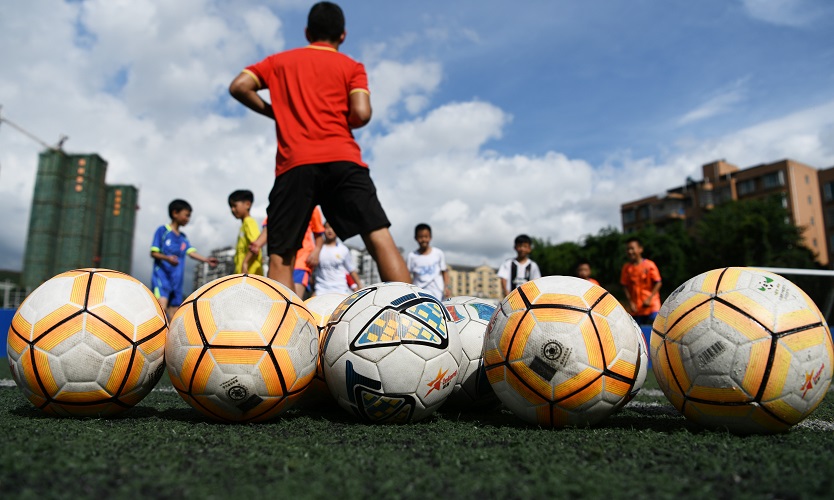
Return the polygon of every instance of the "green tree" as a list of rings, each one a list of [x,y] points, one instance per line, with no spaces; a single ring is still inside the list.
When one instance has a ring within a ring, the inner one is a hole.
[[[770,197],[765,199],[746,200],[726,203],[718,206],[704,216],[696,226],[694,238],[697,248],[694,266],[690,271],[694,275],[713,269],[728,266],[752,266],[773,267],[818,268],[813,253],[802,244],[802,228],[792,225],[787,209],[783,207],[780,197]]]
[[[644,248],[644,256],[657,264],[663,280],[661,295],[662,300],[682,283],[697,275],[712,269],[733,266],[820,268],[811,251],[802,244],[802,229],[791,224],[788,211],[782,206],[781,197],[731,202],[719,205],[704,216],[691,234],[683,223],[666,225],[661,228],[649,226],[635,233],[625,234],[613,227],[602,228],[596,235],[588,235],[579,243],[569,242],[554,244],[536,238],[531,258],[538,263],[543,275],[573,275],[576,263],[580,260],[589,260],[595,278],[608,290],[621,299],[620,272],[625,260],[625,241],[633,236],[640,240]],[[829,280],[791,275],[787,277],[806,291],[819,305],[826,297]]]
[[[554,245],[548,242],[534,238],[533,247],[530,258],[538,264],[543,276],[554,275],[574,275],[574,269],[577,263],[581,259],[582,248],[579,244],[572,242],[566,242]]]
[[[620,272],[624,259],[624,238],[622,233],[614,227],[609,226],[600,230],[597,235],[590,235],[585,237],[582,248],[584,258],[590,262],[593,274],[604,288],[614,291],[619,288]]]

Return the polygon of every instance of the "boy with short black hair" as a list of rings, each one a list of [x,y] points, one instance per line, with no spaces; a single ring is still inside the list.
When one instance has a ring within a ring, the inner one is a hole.
[[[620,282],[624,289],[627,301],[627,309],[639,325],[651,325],[659,312],[661,305],[659,293],[662,283],[658,267],[653,261],[642,257],[644,250],[640,240],[635,237],[631,237],[626,240],[626,252],[628,261],[622,266]]]
[[[533,260],[528,257],[532,250],[532,239],[524,233],[516,237],[514,241],[514,248],[517,254],[514,259],[508,259],[502,263],[497,272],[498,277],[501,279],[502,291],[502,297],[506,297],[510,292],[519,286],[527,282],[541,277],[541,273],[538,266]]]
[[[250,214],[251,207],[254,200],[254,194],[249,190],[236,190],[229,195],[228,201],[232,215],[237,219],[242,220],[235,249],[234,262],[234,273],[238,274],[243,273],[263,275],[261,252],[252,252],[249,247],[261,235],[258,223]]]
[[[318,2],[310,8],[305,35],[311,45],[274,54],[244,69],[231,83],[229,89],[232,96],[251,110],[275,121],[277,147],[274,185],[269,197],[268,228],[269,277],[293,288],[293,273],[297,251],[301,246],[311,216],[316,205],[320,205],[327,219],[341,240],[360,234],[384,281],[409,281],[409,273],[389,231],[390,223],[378,199],[375,187],[351,130],[368,124],[371,117],[370,95],[364,66],[338,51],[346,36],[344,14],[339,6],[330,2]],[[269,89],[271,103],[264,101],[257,92],[262,89]]]
[[[429,224],[421,223],[415,227],[415,239],[418,244],[418,249],[410,253],[407,257],[407,267],[412,277],[412,283],[422,288],[440,301],[450,296],[449,278],[444,254],[442,250],[431,246],[432,232]]]
[[[151,288],[161,307],[171,318],[183,299],[182,292],[185,264],[184,257],[188,256],[198,261],[207,263],[212,267],[216,267],[218,260],[214,257],[205,257],[196,252],[195,248],[191,246],[187,236],[181,230],[190,220],[192,208],[186,200],[176,199],[169,204],[168,211],[172,222],[159,227],[154,234],[150,254],[154,260],[152,269]]]

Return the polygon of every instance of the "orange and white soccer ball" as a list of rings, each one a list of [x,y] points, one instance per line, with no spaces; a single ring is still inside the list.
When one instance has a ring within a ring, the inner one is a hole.
[[[152,294],[141,282],[124,273],[103,269],[78,269],[57,275],[34,290],[18,308],[8,333],[7,348],[9,362],[14,380],[30,402],[50,414],[62,416],[91,416],[100,417],[116,415],[134,406],[151,391],[163,372],[164,345],[168,327],[167,318]]]
[[[406,423],[425,419],[441,406],[451,392],[458,376],[458,367],[461,356],[461,345],[455,326],[449,319],[447,310],[431,295],[411,284],[392,282],[368,286],[347,297],[331,315],[322,352],[322,359],[326,382],[338,404],[361,420],[372,423]]]
[[[296,402],[315,374],[318,345],[318,333],[313,317],[296,295],[283,285],[262,276],[239,274],[214,280],[193,292],[180,307],[172,320],[165,351],[168,370],[173,385],[182,398],[201,412],[217,420],[229,422],[255,422],[268,420],[288,409]]]
[[[613,413],[633,397],[633,390],[639,383],[641,359],[638,334],[631,318],[619,302],[606,290],[583,279],[565,276],[548,276],[528,282],[513,291],[501,302],[487,330],[484,342],[484,361],[487,377],[504,405],[525,421],[548,428],[596,424]]]
[[[316,374],[304,394],[299,404],[307,406],[318,406],[329,403],[335,403],[324,379],[324,373],[321,364],[321,348],[323,344],[328,323],[331,315],[336,308],[348,295],[337,293],[328,293],[311,297],[304,301],[305,305],[312,315],[318,328],[319,338],[319,355],[317,359]]]
[[[831,381],[834,358],[831,334],[823,316],[810,298],[794,284],[779,275],[753,268],[730,267],[709,271],[691,279],[674,291],[665,301],[654,323],[651,341],[652,368],[661,388],[673,405],[690,420],[709,428],[724,428],[736,433],[771,433],[785,431],[805,418],[817,407],[826,394]]]

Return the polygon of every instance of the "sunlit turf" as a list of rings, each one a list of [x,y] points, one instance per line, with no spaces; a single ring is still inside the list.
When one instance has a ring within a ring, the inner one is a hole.
[[[292,410],[281,418],[267,424],[229,425],[210,422],[189,406],[174,392],[166,379],[135,408],[114,419],[63,419],[50,417],[35,409],[10,382],[7,363],[0,360],[0,459],[0,494],[5,498],[299,498],[548,498],[669,498],[673,497],[716,498],[740,497],[773,498],[831,497],[834,492],[834,396],[830,395],[807,421],[783,435],[739,437],[723,432],[707,432],[692,426],[669,405],[651,378],[638,398],[622,411],[595,428],[545,430],[526,425],[504,409],[482,414],[439,414],[424,422],[410,425],[374,426],[360,424],[340,408],[314,411]]]

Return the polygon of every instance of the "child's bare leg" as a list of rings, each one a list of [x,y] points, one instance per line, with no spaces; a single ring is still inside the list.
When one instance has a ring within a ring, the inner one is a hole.
[[[168,307],[168,299],[164,297],[158,297],[157,299],[163,312],[167,315],[169,319],[173,317]]]
[[[293,270],[294,270],[295,252],[289,255],[269,254],[269,262],[268,277],[288,287],[289,289],[294,291]]]
[[[369,252],[377,264],[379,270],[380,276],[383,281],[397,281],[407,283],[411,283],[411,278],[406,266],[405,262],[398,250],[388,228],[381,228],[361,236]]]

